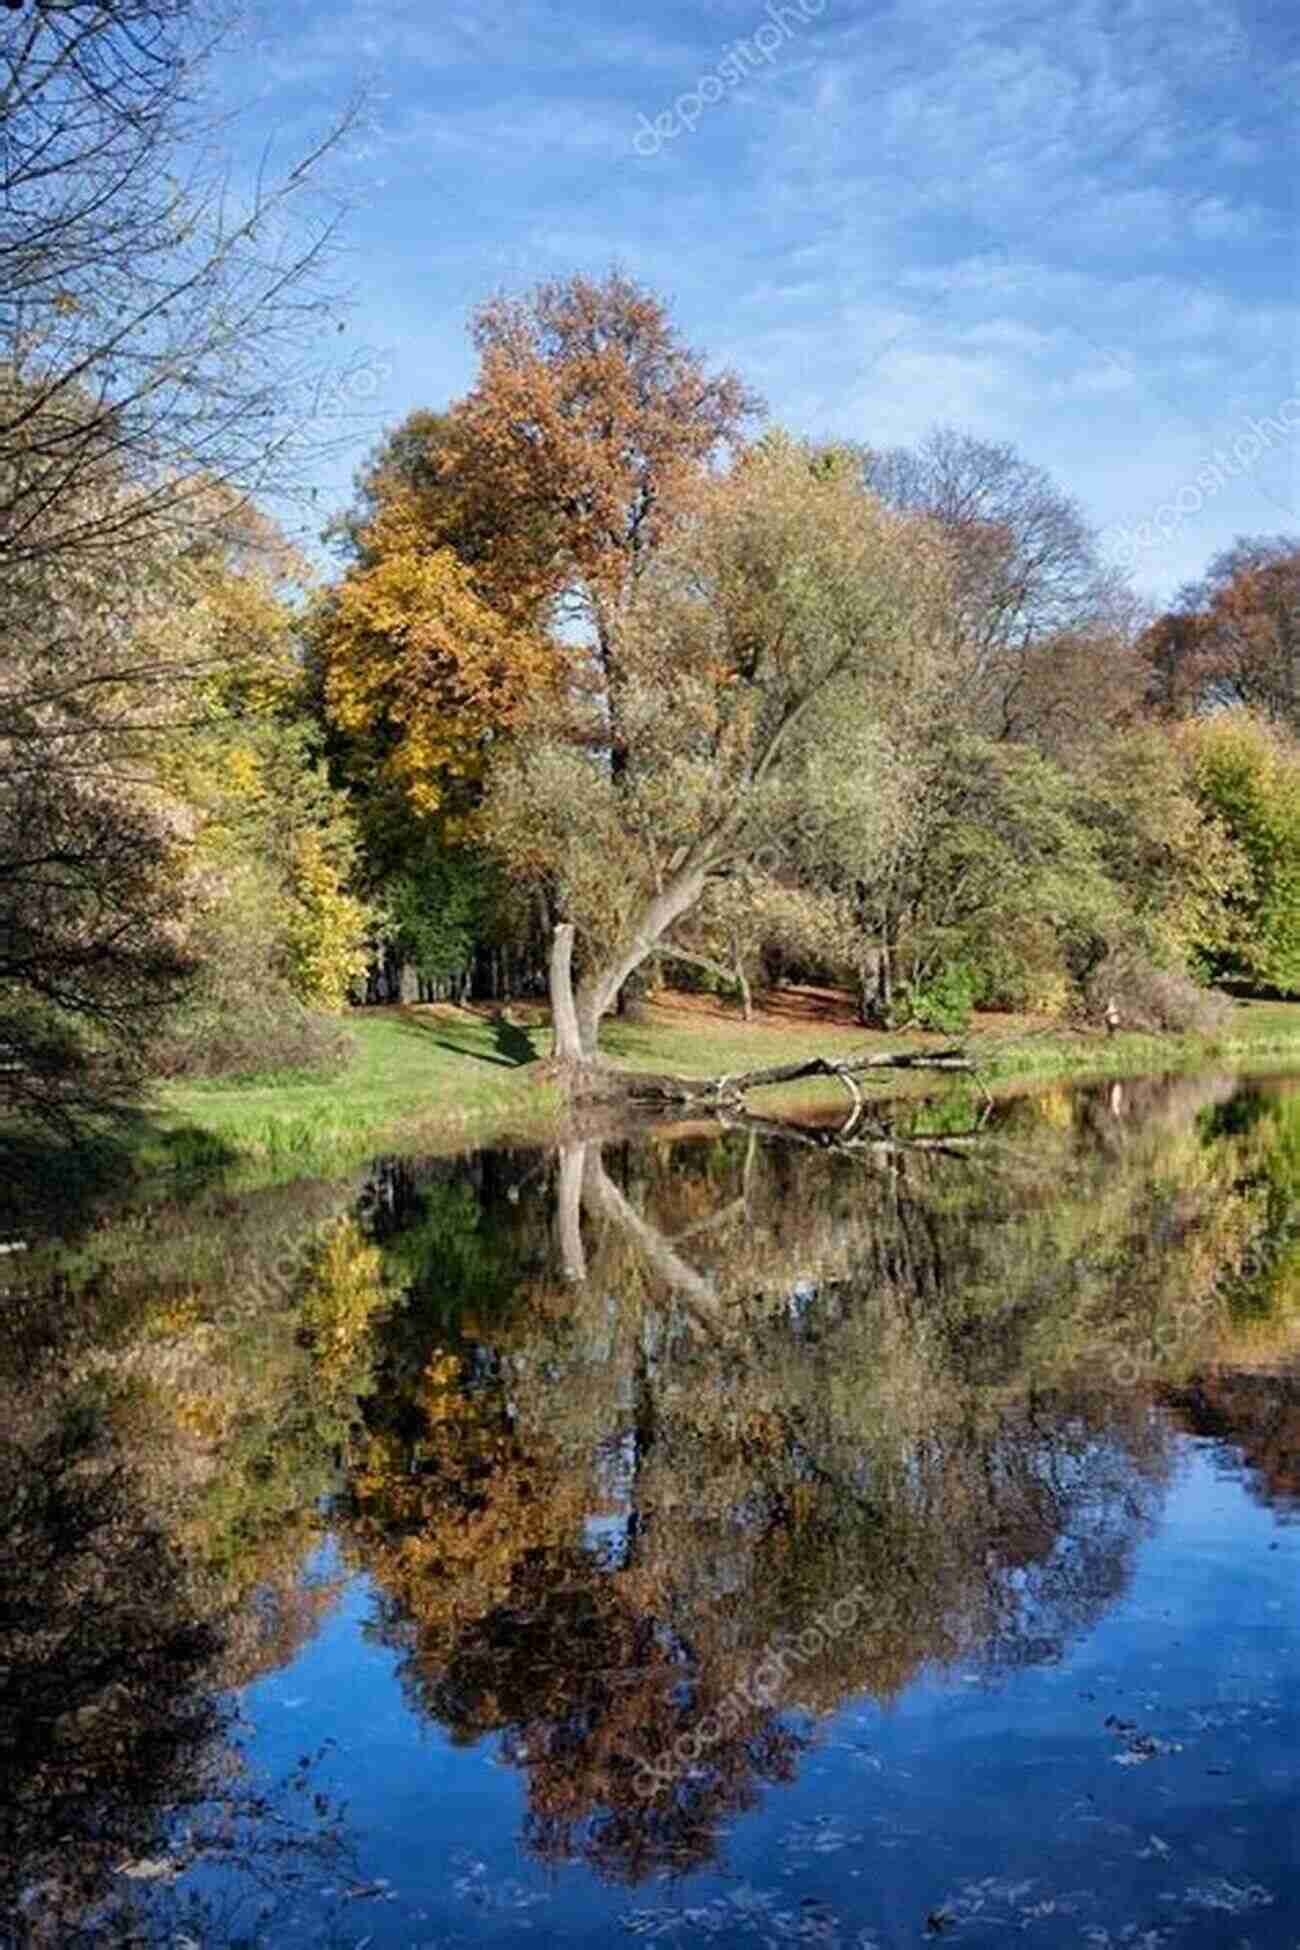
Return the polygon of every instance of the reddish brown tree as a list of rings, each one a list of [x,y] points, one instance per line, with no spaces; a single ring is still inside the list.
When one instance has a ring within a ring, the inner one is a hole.
[[[445,428],[445,464],[465,505],[478,511],[476,526],[494,537],[488,576],[500,599],[508,591],[546,598],[589,642],[593,679],[602,694],[612,767],[617,776],[627,761],[621,714],[619,614],[647,561],[694,503],[718,456],[737,446],[762,404],[731,371],[710,372],[702,356],[684,343],[660,299],[617,271],[598,281],[582,277],[542,284],[524,298],[497,296],[479,309],[472,328],[481,363],[478,381]]]
[[[1239,704],[1300,730],[1300,538],[1279,535],[1240,539],[1213,561],[1204,579],[1182,590],[1172,610],[1153,625],[1144,644],[1158,679],[1156,701],[1176,713],[1210,702]]]

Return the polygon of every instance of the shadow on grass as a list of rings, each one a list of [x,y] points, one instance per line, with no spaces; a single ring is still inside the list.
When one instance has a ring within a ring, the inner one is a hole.
[[[513,1065],[518,1066],[537,1060],[538,1053],[533,1044],[531,1030],[511,1022],[502,1011],[498,1010],[493,1015],[493,1032],[495,1046],[502,1059]]]
[[[438,1032],[436,1024],[406,1017],[402,1018],[402,1028],[424,1040],[466,1059],[498,1067],[517,1068],[539,1060],[540,1052],[533,1044],[533,1030],[512,1023],[500,1009],[491,1018],[494,1047],[494,1052],[471,1048]]]

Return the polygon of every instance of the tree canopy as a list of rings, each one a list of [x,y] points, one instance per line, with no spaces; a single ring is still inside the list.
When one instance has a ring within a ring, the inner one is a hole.
[[[291,421],[301,327],[319,316],[327,228],[280,226],[321,157],[238,209],[158,174],[184,131],[197,17],[179,0],[119,10],[46,9],[4,28],[14,132],[0,245],[16,269],[0,318],[0,577],[8,646],[0,681],[0,1094],[62,1119],[175,1067],[255,1068],[274,1045],[292,1065],[338,1063],[344,1045],[326,1020],[361,998],[551,986],[558,1059],[580,1072],[598,1063],[601,1019],[665,971],[740,994],[784,972],[854,987],[865,1023],[959,1024],[974,1005],[1095,1013],[1102,988],[1131,979],[1134,1008],[1196,1012],[1188,994],[1215,975],[1286,990],[1300,982],[1293,946],[1294,540],[1243,539],[1155,622],[1106,562],[1075,498],[1011,446],[939,426],[908,450],[762,430],[758,396],[686,340],[662,299],[619,270],[488,297],[471,321],[477,373],[463,398],[413,412],[382,437],[329,530],[336,570],[311,576],[256,499],[306,458]]]

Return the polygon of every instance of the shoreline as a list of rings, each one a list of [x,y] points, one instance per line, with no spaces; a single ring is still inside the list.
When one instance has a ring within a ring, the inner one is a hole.
[[[335,1079],[268,1078],[172,1085],[158,1092],[137,1161],[144,1178],[220,1168],[235,1174],[325,1176],[379,1154],[443,1154],[495,1144],[536,1144],[559,1139],[570,1121],[560,1090],[545,1072],[549,1030],[537,1005],[488,1010],[427,1004],[405,1009],[358,1011],[348,1025],[357,1048],[346,1070]],[[1251,1002],[1238,1003],[1229,1033],[1214,1038],[1123,1032],[1113,1035],[1006,1018],[978,1018],[962,1040],[994,1095],[1017,1094],[1027,1086],[1098,1081],[1223,1065],[1235,1071],[1300,1068],[1300,1003]],[[955,1039],[918,1033],[890,1035],[831,1020],[785,1021],[777,1011],[750,1025],[717,1009],[688,1009],[676,998],[649,1006],[643,1021],[610,1020],[605,1052],[622,1067],[703,1075],[814,1055],[880,1049],[920,1050]],[[883,1071],[860,1081],[867,1101],[951,1097],[970,1080],[936,1086],[933,1077]],[[790,1116],[844,1101],[842,1089],[831,1080],[768,1089],[755,1096],[764,1111]]]

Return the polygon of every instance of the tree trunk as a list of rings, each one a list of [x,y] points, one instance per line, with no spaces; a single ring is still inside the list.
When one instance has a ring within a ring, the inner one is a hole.
[[[643,964],[669,929],[698,902],[706,883],[707,869],[693,865],[675,874],[660,892],[648,900],[640,923],[630,938],[601,969],[595,970],[581,982],[576,1001],[578,1040],[584,1061],[594,1062],[597,1057],[599,1022],[616,1000],[626,978]]]
[[[607,1069],[589,1079],[592,1095],[634,1103],[703,1105],[730,1110],[739,1107],[747,1090],[819,1076],[831,1076],[847,1081],[868,1071],[895,1070],[979,1073],[974,1062],[961,1045],[938,1049],[871,1053],[843,1059],[818,1057],[718,1076],[690,1077],[671,1074]]]
[[[582,1065],[584,1052],[572,981],[572,956],[574,929],[572,923],[561,923],[554,928],[549,967],[549,982],[553,1035],[553,1057],[558,1062],[569,1065]]]
[[[859,969],[859,1019],[864,1026],[886,1029],[892,1025],[892,961],[890,944],[883,934],[878,943],[866,947]]]
[[[752,1021],[753,1013],[751,988],[745,971],[743,953],[738,941],[733,938],[732,951],[735,978],[741,995],[743,1019],[747,1023]]]
[[[560,1150],[557,1204],[557,1231],[565,1279],[575,1283],[585,1281],[587,1269],[581,1230],[581,1205],[588,1147],[585,1143],[565,1145]]]
[[[581,1197],[585,1207],[615,1222],[642,1250],[657,1274],[664,1280],[673,1294],[682,1297],[697,1321],[712,1334],[732,1335],[713,1283],[677,1253],[671,1242],[634,1208],[606,1172],[599,1144],[586,1147]]]

